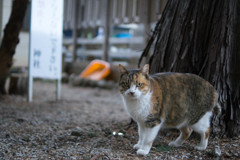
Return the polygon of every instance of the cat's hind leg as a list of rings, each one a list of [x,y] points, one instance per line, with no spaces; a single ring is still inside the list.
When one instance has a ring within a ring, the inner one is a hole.
[[[201,138],[201,140],[199,144],[200,145],[195,146],[195,149],[200,150],[205,150],[208,144],[208,140],[210,133],[210,118],[212,115],[212,113],[211,112],[207,112],[197,123],[191,126],[194,131],[200,134]]]
[[[201,151],[206,149],[208,144],[208,140],[210,132],[210,127],[205,131],[199,132],[200,136],[201,136],[201,140],[199,145],[195,146],[194,148],[198,150],[202,150]]]
[[[171,141],[169,144],[169,146],[178,147],[182,145],[187,138],[191,135],[192,131],[192,129],[188,127],[184,127],[180,128],[180,130],[181,132],[179,136],[175,141]]]

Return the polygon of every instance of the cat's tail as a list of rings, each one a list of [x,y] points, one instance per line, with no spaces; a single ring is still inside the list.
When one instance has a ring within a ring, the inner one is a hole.
[[[218,103],[214,106],[213,111],[213,112],[216,116],[220,115],[221,111],[221,107],[219,103]]]

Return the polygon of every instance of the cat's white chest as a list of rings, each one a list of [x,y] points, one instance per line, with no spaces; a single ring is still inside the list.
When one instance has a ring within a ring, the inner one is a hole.
[[[136,121],[142,123],[140,122],[144,122],[144,121],[149,114],[150,112],[150,107],[151,101],[150,103],[151,95],[152,94],[148,94],[138,99],[133,99],[126,97],[122,96],[125,108],[131,117]]]

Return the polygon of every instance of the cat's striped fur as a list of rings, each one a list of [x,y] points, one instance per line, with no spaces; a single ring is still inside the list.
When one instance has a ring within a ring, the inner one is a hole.
[[[164,127],[171,128],[178,128],[181,132],[180,136],[174,141],[169,143],[170,146],[178,147],[188,138],[193,130],[201,135],[201,141],[199,145],[194,148],[201,150],[206,149],[210,132],[210,118],[212,115],[212,111],[215,106],[220,113],[220,108],[217,102],[218,96],[216,91],[212,85],[198,76],[192,74],[174,73],[160,73],[152,75],[149,75],[149,66],[145,64],[141,70],[127,70],[121,65],[118,66],[121,74],[119,83],[119,87],[125,107],[130,116],[138,123],[139,142],[133,147],[137,150],[137,154],[145,155],[149,153],[152,144],[160,128]]]

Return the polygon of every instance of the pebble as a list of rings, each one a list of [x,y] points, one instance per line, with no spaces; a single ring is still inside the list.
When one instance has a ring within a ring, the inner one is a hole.
[[[214,152],[216,156],[219,156],[217,157],[221,156],[221,151],[219,146],[215,146],[215,152]]]
[[[83,129],[82,129],[78,127],[77,127],[71,132],[71,136],[83,136],[84,134],[84,133]]]

